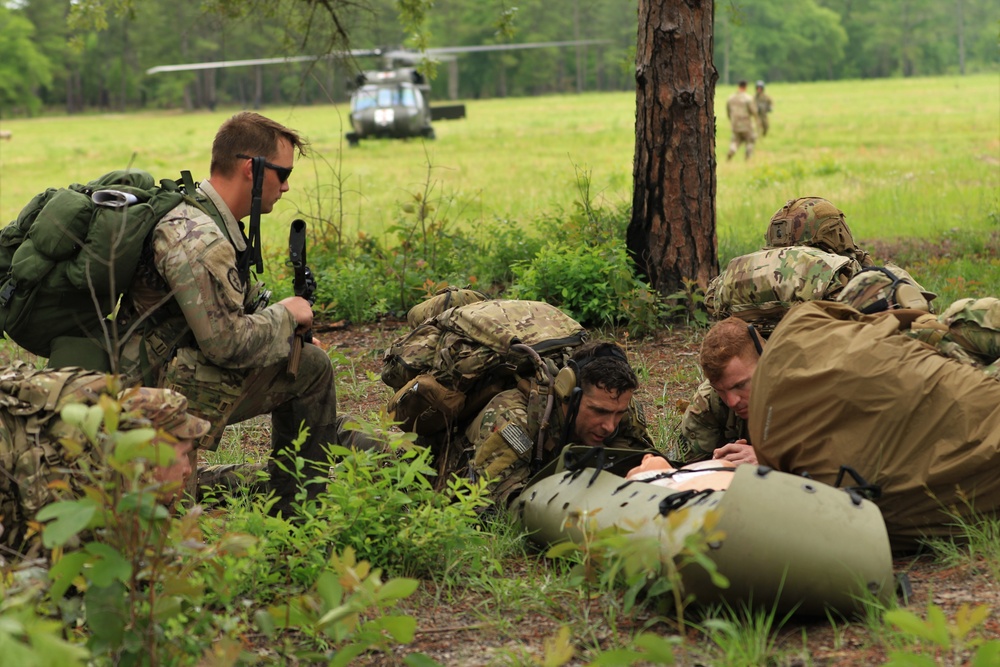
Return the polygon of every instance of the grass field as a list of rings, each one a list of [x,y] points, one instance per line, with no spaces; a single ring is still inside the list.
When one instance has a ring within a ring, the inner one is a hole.
[[[1000,228],[1000,88],[995,74],[963,77],[780,84],[768,86],[775,103],[771,134],[760,141],[752,161],[724,161],[730,134],[723,106],[733,87],[720,87],[716,94],[718,169],[717,224],[722,262],[759,246],[768,218],[788,199],[809,194],[829,198],[843,210],[856,237],[862,240],[910,237],[934,240],[958,230],[987,237]],[[265,239],[273,253],[282,247],[287,224],[299,210],[341,221],[344,234],[380,234],[398,218],[400,206],[431,183],[431,197],[454,224],[473,225],[496,216],[518,220],[528,231],[540,214],[564,210],[576,201],[578,173],[588,173],[598,202],[630,202],[634,137],[634,95],[627,93],[469,101],[467,120],[436,123],[437,141],[371,141],[351,150],[342,139],[346,107],[269,108],[263,112],[302,131],[313,143],[314,158],[299,161],[290,191],[265,227]],[[154,112],[6,120],[1,127],[14,133],[11,142],[0,142],[0,217],[9,221],[35,193],[49,186],[86,181],[108,170],[134,164],[159,176],[173,176],[182,168],[191,169],[197,179],[206,176],[212,136],[232,109],[210,113]]]

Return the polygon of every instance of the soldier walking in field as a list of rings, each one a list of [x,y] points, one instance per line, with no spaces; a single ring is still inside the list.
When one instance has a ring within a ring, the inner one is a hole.
[[[754,125],[758,118],[756,102],[747,92],[747,82],[743,80],[738,83],[738,90],[728,99],[726,107],[727,113],[732,129],[732,137],[726,160],[731,160],[741,144],[746,144],[745,156],[748,160],[752,155],[756,134]]]
[[[755,99],[760,127],[762,136],[766,136],[769,128],[768,114],[773,110],[773,104],[772,99],[765,91],[765,85],[763,80],[756,81],[756,90]]]

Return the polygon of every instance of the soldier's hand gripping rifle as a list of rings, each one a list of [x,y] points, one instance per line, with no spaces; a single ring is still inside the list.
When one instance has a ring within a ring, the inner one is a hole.
[[[300,219],[296,219],[291,223],[289,235],[289,256],[288,265],[293,268],[293,288],[294,294],[307,300],[311,306],[315,304],[317,284],[306,260],[306,222]],[[302,334],[294,333],[291,342],[291,348],[287,370],[292,375],[297,374],[303,344],[312,342],[312,329]]]

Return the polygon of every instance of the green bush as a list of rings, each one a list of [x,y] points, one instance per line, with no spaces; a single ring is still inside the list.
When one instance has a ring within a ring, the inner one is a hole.
[[[512,298],[541,300],[560,307],[575,319],[586,325],[597,326],[627,324],[632,335],[640,335],[653,329],[657,325],[660,309],[659,300],[644,283],[635,276],[632,262],[623,243],[619,242],[600,246],[584,245],[573,246],[550,244],[544,247],[533,260],[516,263],[513,268],[515,281],[510,290]]]
[[[341,263],[328,266],[319,271],[317,275],[317,294],[315,310],[325,316],[335,320],[346,319],[354,323],[371,322],[390,311],[391,294],[383,274],[377,268],[354,259],[349,259]]]
[[[530,260],[537,255],[544,242],[539,235],[527,232],[517,221],[498,218],[481,226],[474,236],[476,247],[469,255],[471,276],[476,278],[475,284],[481,289],[487,289],[493,286],[506,286],[514,280],[513,266],[516,262]]]

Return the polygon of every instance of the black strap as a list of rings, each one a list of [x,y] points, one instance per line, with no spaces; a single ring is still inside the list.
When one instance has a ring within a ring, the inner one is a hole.
[[[712,489],[704,489],[700,490],[688,490],[672,494],[662,499],[659,505],[659,512],[661,516],[666,516],[670,513],[686,505],[690,502],[702,499],[716,492]]]
[[[266,161],[263,156],[251,157],[253,174],[252,195],[249,229],[247,236],[248,244],[247,252],[240,258],[240,274],[246,285],[250,283],[249,275],[251,266],[258,275],[263,273],[263,266],[261,248],[260,227],[262,191]]]
[[[846,492],[855,500],[855,504],[860,504],[860,498],[864,498],[870,500],[874,500],[880,498],[882,494],[882,489],[879,485],[868,483],[857,471],[850,467],[845,465],[841,465],[834,486],[840,489],[845,473],[849,474],[855,483],[855,486],[843,487]]]

